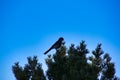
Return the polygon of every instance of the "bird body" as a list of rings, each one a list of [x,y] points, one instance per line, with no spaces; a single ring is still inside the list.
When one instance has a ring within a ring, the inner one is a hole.
[[[58,39],[59,40],[55,42],[44,54],[47,54],[50,50],[54,49],[58,50],[57,49],[61,47],[62,43],[62,42],[64,39],[65,38],[61,37]]]

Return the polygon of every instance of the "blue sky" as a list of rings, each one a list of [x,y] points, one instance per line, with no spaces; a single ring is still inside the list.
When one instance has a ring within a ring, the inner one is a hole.
[[[119,38],[120,30],[120,1],[118,0],[1,0],[0,3],[0,34],[1,38],[0,40],[1,44],[0,49],[0,71],[3,75],[0,75],[0,80],[15,80],[14,76],[11,70],[11,66],[15,63],[13,62],[19,61],[21,65],[25,65],[23,64],[27,63],[26,57],[31,56],[37,55],[39,59],[39,60],[43,65],[44,70],[46,68],[44,60],[47,56],[42,55],[46,49],[47,49],[61,36],[65,38],[66,45],[68,46],[72,43],[78,45],[81,40],[85,40],[87,45],[87,48],[91,51],[96,48],[96,47],[98,43],[103,43],[102,47],[104,51],[109,53],[112,58],[112,61],[115,63],[116,67],[116,75],[120,75],[120,60],[119,62],[120,56],[119,52],[120,48],[120,36]],[[53,52],[55,52],[54,49]]]

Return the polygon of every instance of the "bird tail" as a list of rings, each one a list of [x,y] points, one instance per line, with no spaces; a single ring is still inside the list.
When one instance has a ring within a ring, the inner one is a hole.
[[[51,48],[47,50],[44,54],[47,54],[51,49]]]

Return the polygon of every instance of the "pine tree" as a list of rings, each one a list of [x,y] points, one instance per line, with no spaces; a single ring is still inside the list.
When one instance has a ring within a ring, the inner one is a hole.
[[[108,53],[104,54],[103,50],[101,48],[101,44],[98,44],[97,48],[91,53],[94,55],[89,58],[92,63],[91,65],[92,65],[93,70],[90,72],[94,73],[92,74],[95,75],[98,80],[98,77],[100,77],[100,80],[115,80],[119,79],[115,76],[115,72],[114,63],[110,62],[111,60],[111,58]]]
[[[36,56],[32,57],[34,58],[28,57],[28,62],[24,67],[24,68],[21,67],[18,62],[13,65],[12,68],[14,74],[17,80],[120,80],[119,78],[115,76],[115,65],[112,61],[111,63],[111,58],[108,53],[104,53],[104,52],[101,47],[101,44],[98,44],[95,50],[93,50],[91,54],[89,50],[88,50],[86,45],[85,42],[86,41],[81,41],[81,42],[77,47],[73,44],[67,49],[65,45],[63,45],[52,55],[48,55],[48,57],[46,60],[45,58],[46,64],[48,68],[46,72],[46,77],[43,72],[42,66],[38,61]]]
[[[34,58],[28,57],[28,65],[27,63],[23,69],[21,66],[20,67],[18,62],[16,63],[12,66],[12,70],[17,80],[46,80],[46,78],[45,77],[41,66],[42,66],[39,62],[38,64],[37,56],[32,57]]]
[[[66,65],[67,61],[66,63],[67,59],[67,58],[65,54],[66,54],[66,49],[63,45],[59,50],[57,50],[56,54],[52,55],[54,56],[52,58],[50,54],[49,57],[46,59],[46,63],[48,67],[47,74],[49,80],[62,80],[62,78],[63,78],[65,74],[64,73],[66,72],[66,68],[65,68],[67,64]]]
[[[100,45],[99,43],[94,51],[92,51],[92,55],[89,57],[86,56],[87,54],[91,54],[90,53],[86,47],[85,41],[82,41],[79,46],[75,47],[74,44],[71,45],[67,51],[65,46],[60,47],[62,48],[58,50],[57,51],[53,56],[53,58],[50,54],[46,60],[46,63],[48,67],[47,74],[49,80],[120,80],[115,76],[115,72],[114,63],[111,62],[111,59],[107,53],[105,55],[101,47],[101,43]]]

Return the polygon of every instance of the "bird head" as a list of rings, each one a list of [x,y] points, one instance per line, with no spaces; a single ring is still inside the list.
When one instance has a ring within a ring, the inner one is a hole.
[[[64,45],[65,44],[64,39],[65,38],[61,37],[60,36],[59,41],[62,41],[60,42]]]
[[[62,41],[65,39],[62,37],[60,37],[59,40]]]

